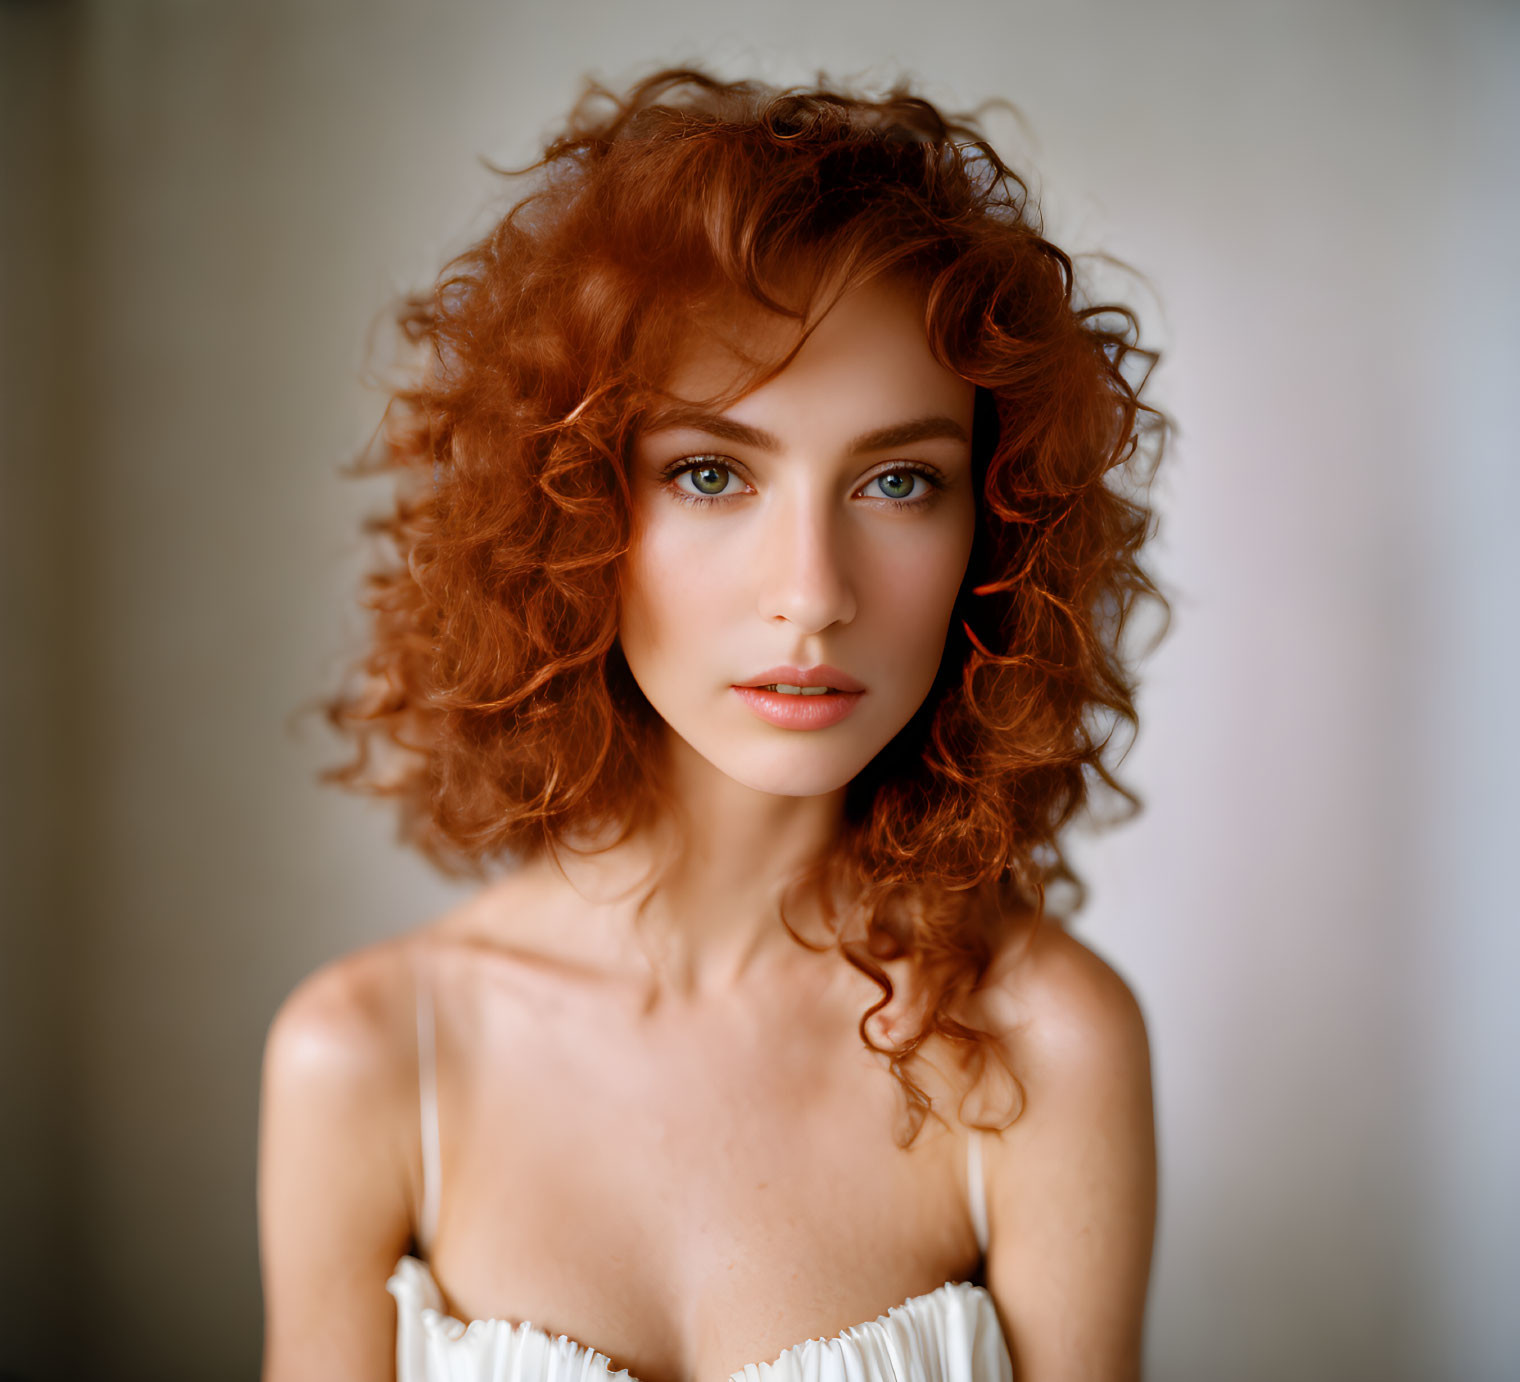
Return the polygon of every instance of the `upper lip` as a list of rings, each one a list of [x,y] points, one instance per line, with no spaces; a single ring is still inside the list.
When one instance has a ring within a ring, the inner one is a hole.
[[[823,686],[845,692],[862,692],[866,689],[864,685],[844,672],[827,664],[820,664],[811,668],[803,669],[790,665],[776,666],[757,674],[737,686],[754,687],[777,684],[793,685],[802,687]]]

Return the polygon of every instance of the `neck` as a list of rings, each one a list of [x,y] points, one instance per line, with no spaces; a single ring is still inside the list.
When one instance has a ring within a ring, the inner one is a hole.
[[[625,932],[634,966],[647,971],[651,1004],[665,999],[692,1001],[731,994],[738,985],[755,983],[764,974],[818,961],[787,933],[778,911],[789,883],[824,853],[838,835],[843,819],[845,789],[813,797],[778,796],[753,790],[724,775],[672,733],[667,746],[663,779],[677,810],[675,817],[640,826],[621,845],[597,853],[560,850],[559,863],[566,879],[582,896],[603,906],[612,903],[618,929]],[[817,903],[794,893],[786,898],[788,920],[805,936],[816,936]]]

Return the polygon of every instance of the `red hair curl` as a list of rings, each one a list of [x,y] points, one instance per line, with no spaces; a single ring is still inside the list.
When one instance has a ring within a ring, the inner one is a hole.
[[[538,182],[485,237],[454,259],[430,294],[406,300],[398,320],[426,361],[392,397],[375,462],[399,477],[395,510],[370,524],[396,551],[367,577],[375,637],[346,688],[325,703],[330,721],[354,739],[356,757],[323,777],[401,803],[401,834],[445,872],[480,875],[489,859],[533,856],[588,825],[627,830],[661,804],[652,768],[661,723],[632,680],[619,648],[618,566],[630,543],[629,446],[664,400],[659,383],[682,328],[738,296],[813,325],[824,294],[888,273],[924,289],[926,334],[938,358],[977,388],[972,461],[979,495],[976,537],[938,677],[923,707],[847,789],[845,832],[801,883],[860,899],[851,931],[838,918],[830,942],[884,990],[859,1023],[862,1040],[887,1057],[906,1094],[910,1142],[932,1105],[907,1068],[930,1033],[957,1043],[980,1077],[996,1043],[952,1014],[986,974],[999,934],[1042,915],[1052,882],[1075,883],[1059,835],[1097,787],[1139,805],[1113,775],[1115,728],[1136,728],[1133,673],[1123,635],[1138,600],[1166,607],[1138,558],[1153,523],[1144,493],[1165,438],[1165,417],[1138,397],[1155,355],[1138,347],[1136,318],[1125,307],[1080,305],[1070,257],[1044,237],[1025,185],[991,148],[972,117],[951,118],[901,87],[878,101],[829,89],[784,90],[669,69],[618,95],[592,85],[529,173]],[[909,959],[923,989],[916,1032],[896,1045],[878,1046],[867,1023],[894,995],[883,961]],[[756,362],[773,375],[787,360]]]

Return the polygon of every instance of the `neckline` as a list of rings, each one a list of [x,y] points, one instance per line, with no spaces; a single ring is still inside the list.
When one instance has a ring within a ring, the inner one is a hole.
[[[498,1329],[537,1339],[541,1344],[571,1351],[576,1358],[600,1363],[609,1377],[626,1382],[642,1382],[626,1367],[614,1368],[610,1356],[565,1334],[554,1334],[528,1320],[514,1321],[503,1317],[487,1316],[464,1321],[427,1302],[428,1295],[441,1302],[442,1293],[427,1261],[407,1253],[399,1261],[391,1279],[420,1276],[425,1286],[420,1292],[420,1312],[425,1326],[444,1330],[445,1339],[452,1341]],[[991,1304],[990,1292],[974,1282],[947,1280],[931,1290],[909,1297],[872,1319],[857,1323],[829,1336],[817,1336],[789,1346],[767,1363],[748,1364],[730,1373],[726,1382],[743,1382],[757,1373],[762,1377],[799,1351],[848,1342],[859,1334],[890,1326],[893,1318],[922,1310],[928,1302],[960,1293],[976,1301],[984,1297]]]

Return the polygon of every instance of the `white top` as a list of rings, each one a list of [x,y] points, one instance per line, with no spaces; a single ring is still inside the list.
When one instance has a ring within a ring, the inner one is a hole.
[[[936,1289],[897,1304],[875,1320],[855,1325],[832,1337],[811,1339],[788,1348],[770,1363],[750,1364],[730,1375],[729,1382],[1013,1382],[1012,1365],[990,1292],[972,1283],[947,1281]],[[487,1318],[466,1323],[444,1313],[442,1294],[428,1266],[417,1257],[405,1255],[386,1284],[397,1305],[397,1382],[639,1382],[626,1368],[613,1370],[609,1356],[563,1335],[555,1336],[531,1323]],[[423,1194],[418,1246],[425,1253],[432,1240],[439,1206],[439,1140],[434,1023],[428,986],[418,983],[419,1088],[421,1105]],[[980,1131],[972,1129],[967,1143],[968,1199],[979,1248],[985,1256],[988,1233]]]

